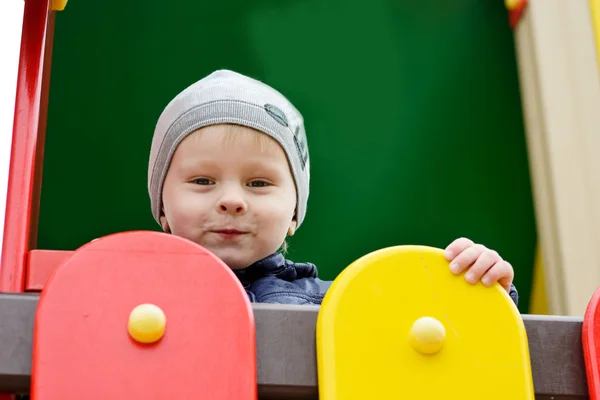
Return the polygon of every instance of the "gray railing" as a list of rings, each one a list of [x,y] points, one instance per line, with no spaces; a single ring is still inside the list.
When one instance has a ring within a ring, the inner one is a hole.
[[[258,385],[260,399],[318,399],[315,351],[315,331],[318,306],[293,306],[254,304],[254,309],[257,333]],[[536,399],[553,400],[579,400],[589,398],[581,343],[582,318],[523,315],[528,336]],[[37,294],[0,294],[0,392],[28,392],[31,369],[31,347],[34,316],[38,298]]]

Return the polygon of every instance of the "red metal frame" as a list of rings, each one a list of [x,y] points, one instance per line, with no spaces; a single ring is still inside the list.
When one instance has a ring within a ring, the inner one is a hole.
[[[24,12],[16,95],[15,109],[9,172],[2,253],[0,268],[0,292],[23,292],[25,287],[26,265],[27,252],[36,246],[39,202],[48,95],[52,43],[54,27],[54,17],[49,0],[26,0],[24,8]]]

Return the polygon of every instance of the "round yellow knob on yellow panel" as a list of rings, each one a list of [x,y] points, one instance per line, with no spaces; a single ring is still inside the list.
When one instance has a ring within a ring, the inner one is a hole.
[[[134,308],[130,314],[128,324],[128,331],[132,338],[138,342],[143,343],[153,343],[161,339],[164,334],[166,323],[166,317],[163,311],[158,306],[151,304],[141,304]]]
[[[446,332],[443,324],[438,320],[432,317],[423,317],[415,321],[409,333],[409,343],[417,352],[424,354],[434,354],[440,351],[446,336]]]

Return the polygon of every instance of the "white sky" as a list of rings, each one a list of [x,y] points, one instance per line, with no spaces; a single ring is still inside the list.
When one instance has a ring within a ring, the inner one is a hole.
[[[0,14],[0,67],[0,246],[2,241],[6,200],[6,195],[11,144],[14,113],[19,54],[21,38],[21,33],[24,4],[24,0],[4,0]]]

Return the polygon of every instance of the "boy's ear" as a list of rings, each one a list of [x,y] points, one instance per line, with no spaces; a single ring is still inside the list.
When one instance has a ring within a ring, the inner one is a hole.
[[[160,217],[160,224],[164,232],[169,233],[170,233],[170,228],[167,220],[166,217],[163,212]]]
[[[288,236],[293,236],[296,230],[297,225],[297,221],[294,217],[291,222],[289,227],[288,228],[288,233],[287,231]]]

